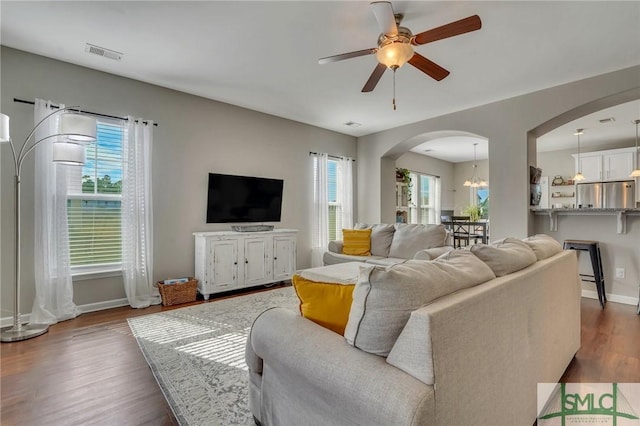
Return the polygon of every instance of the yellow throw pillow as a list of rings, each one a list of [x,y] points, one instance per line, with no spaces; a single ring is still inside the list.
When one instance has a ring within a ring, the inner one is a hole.
[[[298,275],[294,275],[292,279],[295,290],[300,301],[300,311],[302,316],[314,322],[319,325],[337,333],[343,335],[349,316],[352,300],[352,295],[355,285],[353,284],[349,285],[332,283],[324,283],[307,280]]]
[[[361,256],[367,256],[371,255],[370,249],[371,247],[371,235],[372,229],[343,229],[343,254]]]

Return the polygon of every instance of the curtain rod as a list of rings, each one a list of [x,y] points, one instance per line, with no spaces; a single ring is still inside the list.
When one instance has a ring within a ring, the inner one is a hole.
[[[116,119],[124,121],[128,121],[128,118],[98,113],[82,110],[84,111],[77,111],[87,114],[107,118]],[[13,101],[19,103],[23,103],[33,105],[35,105],[35,102],[16,98],[14,98]],[[51,108],[59,108],[59,106],[51,104]],[[143,124],[147,125],[148,123],[147,121],[143,121]],[[158,126],[158,123],[154,123],[154,126]],[[135,121],[138,122],[138,120]]]
[[[333,155],[327,154],[329,158],[339,159],[348,158],[348,157],[335,156]],[[318,155],[322,153],[320,153],[311,151],[310,150],[309,155]],[[351,159],[354,163],[356,160],[352,158],[353,159]]]

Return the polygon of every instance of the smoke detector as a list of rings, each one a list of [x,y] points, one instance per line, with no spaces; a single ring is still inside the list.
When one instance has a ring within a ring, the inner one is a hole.
[[[84,51],[92,54],[114,60],[119,61],[122,59],[123,53],[108,49],[87,43]]]

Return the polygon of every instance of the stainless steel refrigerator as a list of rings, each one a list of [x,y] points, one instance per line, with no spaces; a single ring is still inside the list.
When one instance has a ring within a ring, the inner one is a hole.
[[[577,205],[580,208],[635,208],[635,181],[619,181],[615,182],[582,183],[576,185]]]

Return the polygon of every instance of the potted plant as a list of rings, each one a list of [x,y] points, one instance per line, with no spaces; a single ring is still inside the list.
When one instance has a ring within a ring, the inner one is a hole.
[[[471,221],[473,222],[477,222],[482,216],[482,207],[480,206],[475,205],[470,205],[463,209],[463,214],[469,216]]]

